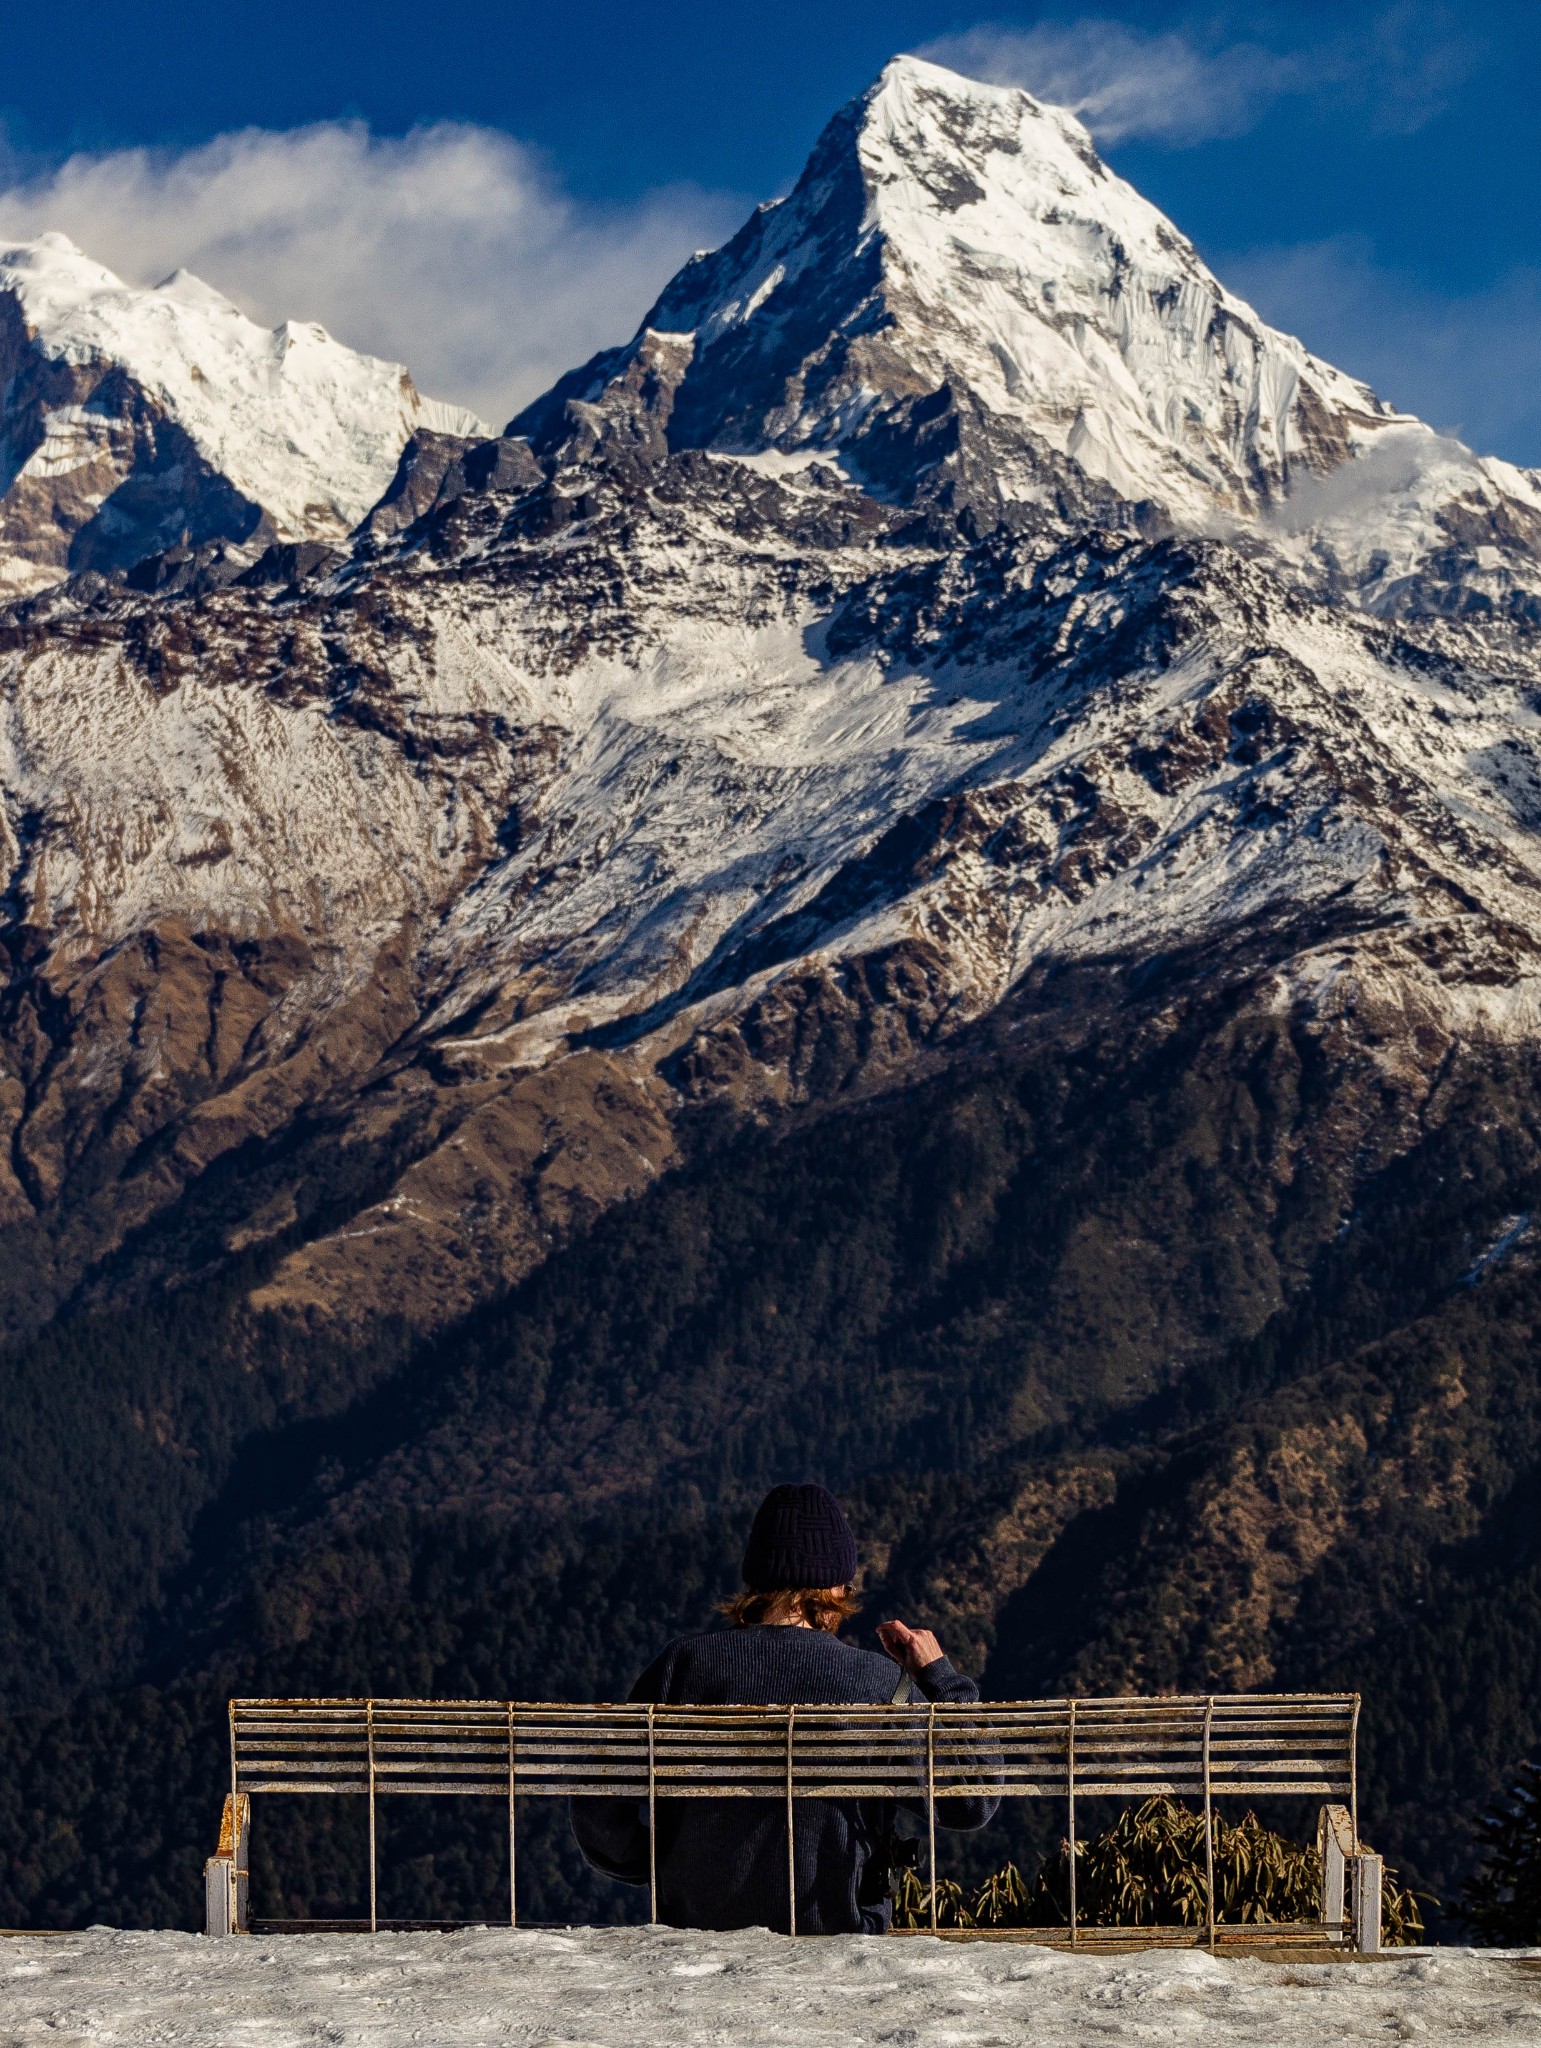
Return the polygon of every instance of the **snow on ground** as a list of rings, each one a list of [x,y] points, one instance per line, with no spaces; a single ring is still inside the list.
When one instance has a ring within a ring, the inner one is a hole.
[[[1450,1949],[1404,1952],[1361,1963],[1272,1962],[1157,1949],[1118,1957],[1075,1957],[1026,1945],[853,1937],[795,1942],[759,1931],[725,1935],[650,1929],[474,1930],[459,1933],[254,1937],[215,1942],[195,1935],[97,1931],[0,1942],[0,2048],[87,2043],[126,2048],[433,2048],[497,2042],[544,2048],[816,2048],[880,2043],[955,2048],[1090,2048],[1099,2042],[1257,2044],[1261,2048],[1349,2048],[1360,2042],[1535,2044],[1541,2041],[1541,1955]]]

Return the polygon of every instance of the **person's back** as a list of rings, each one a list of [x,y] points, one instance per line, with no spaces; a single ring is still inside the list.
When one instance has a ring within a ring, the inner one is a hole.
[[[775,1490],[758,1513],[745,1560],[746,1591],[733,1606],[740,1625],[684,1637],[670,1644],[632,1686],[631,1699],[662,1704],[886,1704],[895,1698],[900,1672],[889,1658],[839,1642],[832,1628],[855,1607],[845,1591],[855,1572],[855,1544],[837,1504],[820,1487],[786,1488]],[[789,1930],[786,1802],[779,1798],[661,1799],[657,1806],[656,1866],[659,1918],[670,1924],[719,1930],[756,1925]],[[888,1880],[895,1803],[887,1800],[798,1800],[793,1802],[798,1932],[881,1932],[889,1922]],[[624,1882],[647,1883],[650,1861],[645,1809],[628,1800],[574,1800],[572,1826],[591,1864]],[[934,1637],[891,1622],[880,1631],[924,1700],[977,1701],[977,1687],[942,1656]],[[943,1827],[981,1827],[995,1810],[994,1798],[939,1800],[936,1815]]]

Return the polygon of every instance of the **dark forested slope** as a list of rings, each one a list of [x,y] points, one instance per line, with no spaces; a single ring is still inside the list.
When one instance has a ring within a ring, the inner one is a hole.
[[[1365,1690],[1365,1830],[1417,1880],[1447,1889],[1462,1869],[1471,1814],[1541,1730],[1535,1489],[1541,1430],[1534,1332],[1541,1291],[1524,1232],[1541,1176],[1541,1094],[1528,1059],[1491,1049],[1400,1068],[1264,1005],[1247,982],[1198,999],[1019,1007],[925,1085],[782,1127],[720,1134],[645,1196],[612,1212],[510,1295],[430,1344],[393,1329],[355,1350],[249,1307],[250,1271],[62,1321],[14,1361],[10,1456],[9,1609],[0,1812],[5,1920],[191,1919],[220,1789],[223,1698],[232,1690],[613,1697],[669,1631],[702,1621],[732,1581],[745,1510],[773,1479],[814,1473],[847,1493],[869,1557],[868,1618],[894,1603],[935,1620],[994,1695],[1123,1687],[1337,1684]],[[403,1811],[391,1822],[395,1911],[494,1910],[497,1831]],[[264,1819],[258,1888],[294,1908],[348,1904],[360,1867],[348,1813]],[[552,1816],[535,1820],[525,1874],[532,1913],[616,1909],[570,1866]]]

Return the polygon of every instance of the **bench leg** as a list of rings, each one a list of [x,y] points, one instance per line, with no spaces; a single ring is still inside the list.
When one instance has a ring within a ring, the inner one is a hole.
[[[1353,1903],[1355,1948],[1362,1953],[1377,1954],[1381,1949],[1383,1872],[1383,1859],[1377,1854],[1361,1851],[1352,1858],[1353,1876]]]
[[[249,1796],[242,1794],[225,1798],[218,1851],[205,1864],[205,1934],[212,1936],[225,1936],[248,1931],[248,1868]]]
[[[213,1856],[205,1863],[205,1933],[209,1936],[226,1936],[237,1932],[238,1907],[233,1859],[225,1856]]]
[[[1347,1881],[1348,1863],[1356,1848],[1348,1809],[1341,1806],[1325,1806],[1319,1811],[1318,1844],[1322,1870],[1322,1921],[1342,1933],[1347,1916]]]

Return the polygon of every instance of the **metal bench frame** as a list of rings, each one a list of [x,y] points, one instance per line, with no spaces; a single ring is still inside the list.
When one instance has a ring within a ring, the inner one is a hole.
[[[1306,1941],[1373,1952],[1380,1948],[1382,1862],[1357,1841],[1357,1694],[1248,1694],[877,1706],[662,1706],[380,1699],[233,1699],[229,1707],[230,1782],[217,1854],[206,1864],[206,1927],[211,1935],[246,1931],[250,1799],[259,1794],[333,1793],[365,1796],[369,1803],[369,1930],[377,1930],[376,1803],[384,1795],[494,1796],[508,1802],[509,1925],[516,1925],[517,1797],[619,1796],[647,1802],[651,1827],[659,1797],[785,1798],[790,1926],[796,1932],[792,1813],[798,1798],[896,1798],[925,1803],[932,1931],[936,1931],[936,1801],[954,1796],[1063,1799],[1069,1840],[1075,1842],[1077,1798],[1169,1795],[1201,1798],[1206,1825],[1207,1913],[1203,1929],[1085,1928],[1078,1921],[1074,1855],[1070,1860],[1069,1924],[1065,1929],[1012,1930],[1020,1938],[1073,1946],[1121,1941]],[[1324,1896],[1321,1923],[1218,1925],[1214,1903],[1214,1800],[1287,1794],[1320,1797]],[[650,1867],[650,1919],[657,1923],[657,1872]]]

